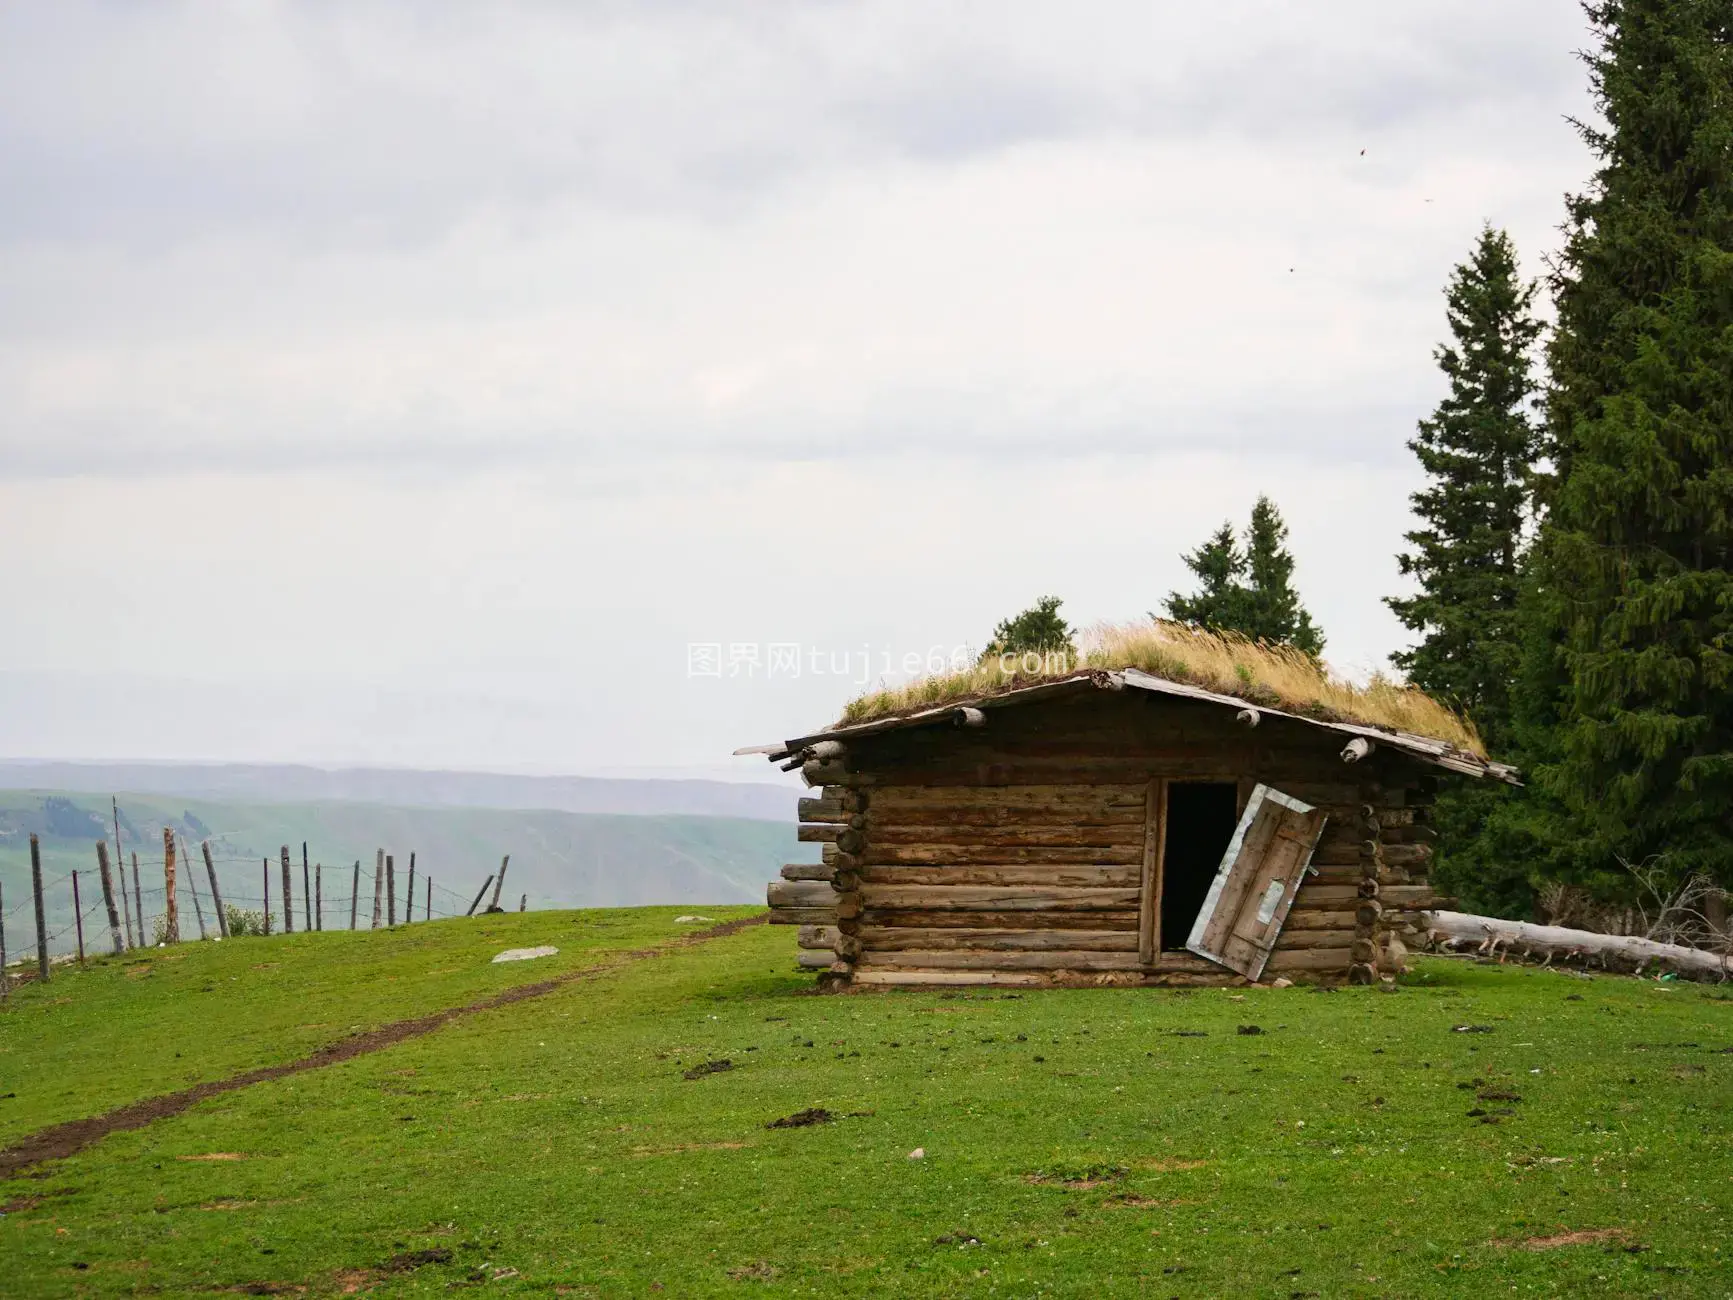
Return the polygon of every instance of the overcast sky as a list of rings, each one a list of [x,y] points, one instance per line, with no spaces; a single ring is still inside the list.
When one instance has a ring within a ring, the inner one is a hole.
[[[1509,229],[1533,274],[1589,162],[1566,117],[1588,113],[1575,0],[1220,0],[1216,3],[571,3],[0,3],[0,755],[270,759],[589,772],[723,768],[732,747],[810,730],[907,652],[983,644],[996,620],[1051,591],[1076,623],[1141,616],[1184,579],[1177,555],[1267,491],[1289,518],[1300,586],[1339,663],[1363,672],[1404,643],[1385,608],[1417,473],[1404,441],[1438,397],[1443,283],[1486,219]],[[738,659],[735,677],[693,676],[689,646],[715,643]],[[800,646],[801,675],[765,680],[771,644]]]

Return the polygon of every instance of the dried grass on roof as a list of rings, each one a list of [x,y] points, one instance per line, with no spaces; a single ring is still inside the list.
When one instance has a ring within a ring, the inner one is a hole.
[[[1334,675],[1326,665],[1291,647],[1253,642],[1237,635],[1206,632],[1164,620],[1124,625],[1100,625],[1086,634],[1077,656],[1049,656],[1045,662],[1005,663],[996,657],[961,671],[917,679],[908,684],[863,695],[848,704],[838,725],[853,724],[965,700],[986,697],[1089,669],[1117,670],[1131,668],[1251,702],[1328,721],[1350,722],[1436,738],[1484,756],[1484,747],[1470,723],[1417,688],[1377,675],[1362,686]]]

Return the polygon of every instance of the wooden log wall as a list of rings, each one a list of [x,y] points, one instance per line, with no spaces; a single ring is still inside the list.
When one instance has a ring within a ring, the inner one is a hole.
[[[802,962],[866,984],[986,982],[1234,983],[1238,975],[1186,952],[1159,952],[1147,964],[1138,957],[1138,916],[1150,780],[1154,777],[1235,782],[1262,781],[1323,809],[1330,819],[1265,973],[1372,982],[1436,900],[1425,880],[1431,856],[1430,769],[1394,750],[1376,748],[1350,767],[1342,762],[1342,734],[1268,716],[1254,729],[1217,706],[1126,692],[1079,696],[991,712],[985,726],[915,728],[862,738],[802,770],[819,792],[800,802],[800,840],[823,844],[823,863],[789,865],[769,888],[773,923],[800,924]]]

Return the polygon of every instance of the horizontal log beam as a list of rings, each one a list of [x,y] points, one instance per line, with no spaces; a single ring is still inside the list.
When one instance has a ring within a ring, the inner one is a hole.
[[[1063,785],[884,785],[873,791],[872,808],[875,813],[918,809],[979,808],[988,804],[1010,808],[1017,806],[1039,806],[1043,808],[1107,808],[1118,806],[1136,811],[1144,806],[1144,787],[1138,783],[1122,785],[1082,785],[1067,783]]]
[[[1115,825],[1076,824],[1009,826],[952,823],[928,825],[886,824],[876,812],[871,817],[868,839],[877,848],[902,845],[1044,847],[1083,847],[1090,848],[1141,845],[1144,832],[1142,818]],[[810,828],[802,827],[802,839],[809,838],[805,833]],[[810,838],[838,838],[834,835]]]
[[[768,918],[768,923],[774,925],[834,925],[838,922],[837,909],[834,905],[827,907],[776,907],[771,909]]]
[[[797,944],[804,948],[834,950],[840,937],[836,927],[831,925],[802,925],[797,934]]]
[[[1348,950],[1343,948],[1326,948],[1295,950],[1278,949],[1271,956],[1265,968],[1266,973],[1280,973],[1288,971],[1340,971],[1345,973],[1349,964]]]
[[[819,797],[802,797],[797,804],[797,816],[800,821],[809,823],[830,822],[845,823],[854,811],[845,807],[842,799],[827,793]]]
[[[884,845],[870,841],[861,852],[863,863],[871,865],[1000,865],[1041,863],[1119,865],[1141,863],[1141,844],[1106,847],[1042,847],[926,844],[910,845]]]
[[[942,911],[911,909],[866,909],[861,916],[863,926],[878,926],[888,928],[988,928],[1069,930],[1086,929],[1136,932],[1139,913],[1133,909],[1109,911],[1000,911]]]
[[[1134,888],[1059,888],[1035,886],[883,886],[863,885],[862,902],[867,908],[909,908],[938,910],[1031,911],[1040,910],[1071,911],[1136,908],[1141,890]]]
[[[1351,928],[1332,930],[1313,930],[1285,927],[1275,942],[1275,951],[1295,951],[1305,949],[1330,948],[1348,948],[1355,940],[1355,930]]]
[[[1038,972],[929,970],[885,970],[857,969],[851,979],[854,984],[865,986],[1037,986],[1047,983],[1046,979]]]
[[[1356,912],[1352,910],[1302,910],[1296,909],[1289,912],[1284,925],[1284,933],[1289,930],[1351,930],[1356,923]]]
[[[890,928],[864,925],[859,936],[863,952],[884,952],[916,950],[1050,951],[1136,952],[1137,947],[1136,931],[969,928],[941,929],[929,927]]]
[[[833,865],[821,863],[796,863],[783,865],[780,871],[782,879],[792,881],[818,881],[829,882],[834,876],[836,869]]]
[[[768,905],[773,908],[794,907],[834,906],[835,893],[826,881],[791,881],[778,879],[769,882],[766,893]]]
[[[1012,864],[1008,865],[933,865],[911,866],[870,865],[861,867],[857,873],[864,884],[887,885],[988,886],[1109,887],[1134,887],[1140,883],[1139,869],[1134,865],[1057,864],[1051,865]]]
[[[972,807],[909,809],[875,809],[866,815],[868,827],[875,836],[886,830],[900,831],[923,827],[951,828],[956,827],[1002,828],[1008,831],[1117,826],[1142,826],[1146,816],[1143,809],[1092,807],[1011,806],[1007,807],[978,806]]]
[[[863,950],[859,964],[861,968],[916,968],[934,970],[1044,970],[1117,971],[1142,969],[1137,952],[1065,951],[934,950],[878,952],[868,948]]]

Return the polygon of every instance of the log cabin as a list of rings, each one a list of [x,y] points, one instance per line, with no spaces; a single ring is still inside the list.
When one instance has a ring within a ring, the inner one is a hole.
[[[800,771],[817,794],[800,802],[798,839],[822,845],[822,862],[788,865],[767,889],[772,923],[798,926],[799,963],[828,981],[856,985],[1220,985],[1275,979],[1370,984],[1398,969],[1407,946],[1422,936],[1421,912],[1440,904],[1428,880],[1436,833],[1429,813],[1441,775],[1519,783],[1517,771],[1449,740],[1273,707],[1129,668],[1082,670],[1051,680],[903,712],[746,750]]]

